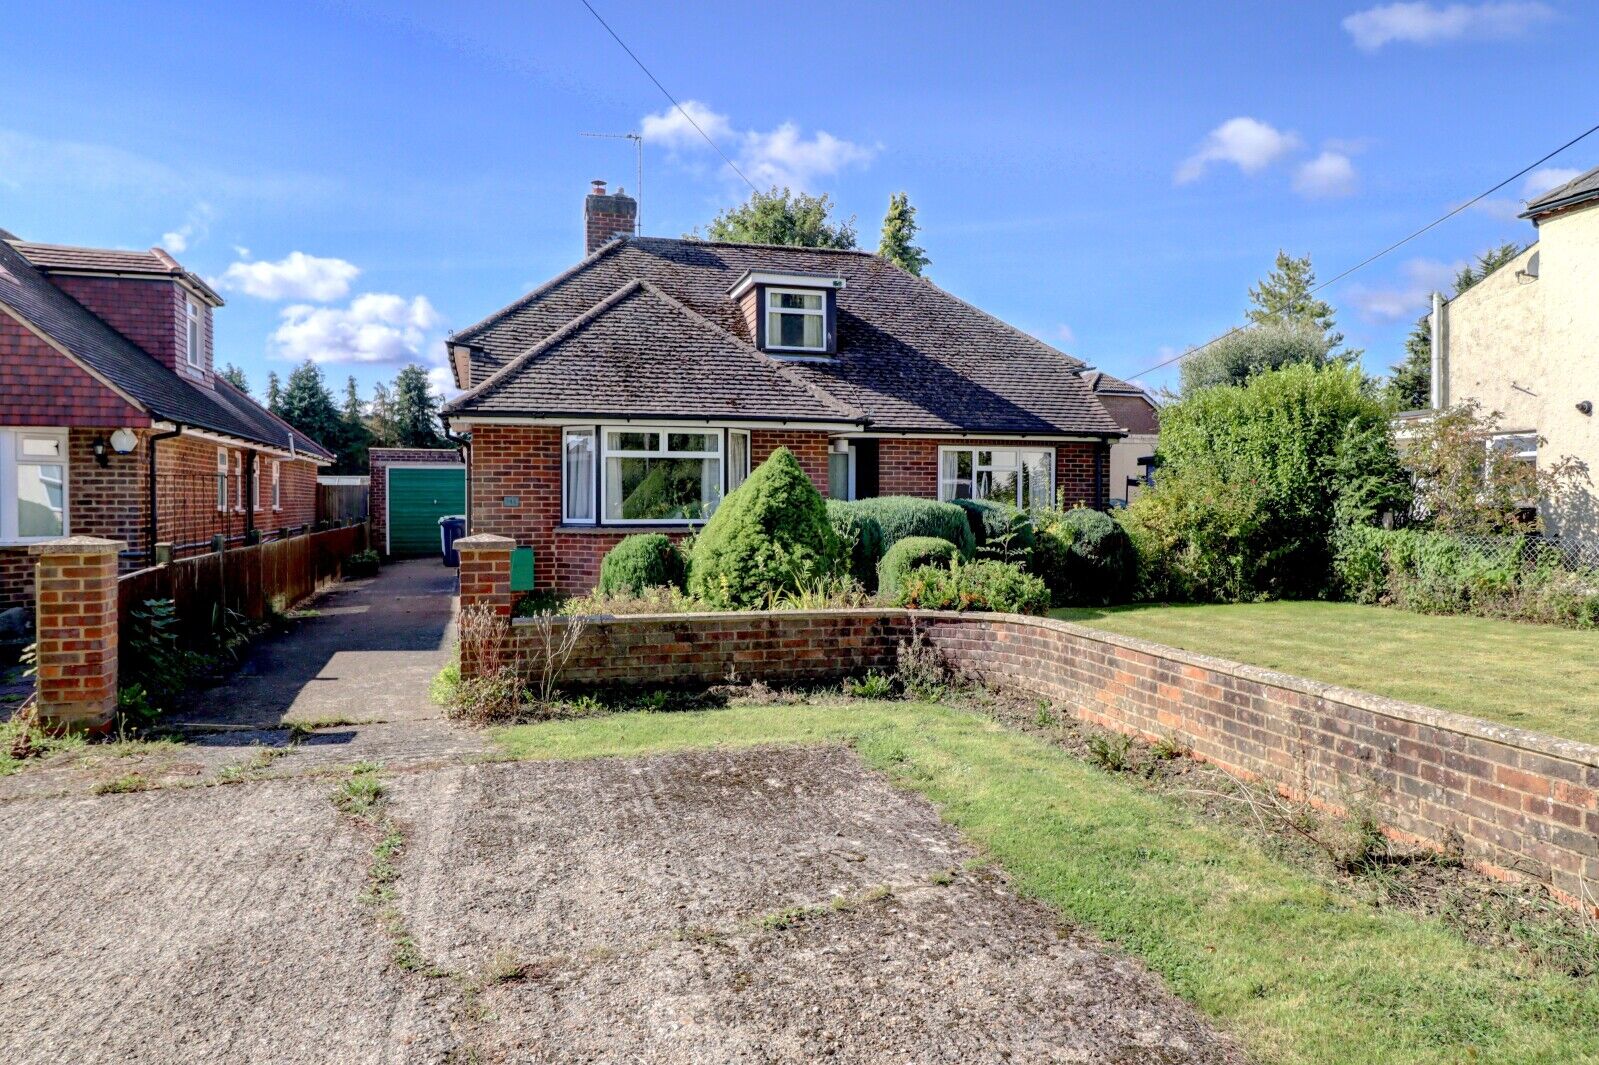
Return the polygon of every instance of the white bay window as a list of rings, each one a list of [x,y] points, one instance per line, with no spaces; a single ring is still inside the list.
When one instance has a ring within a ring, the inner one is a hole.
[[[69,530],[67,488],[68,480],[68,438],[65,430],[41,429],[0,430],[0,541],[17,542],[43,540],[67,535]]]
[[[707,521],[725,494],[748,477],[750,462],[749,432],[710,427],[584,426],[563,429],[562,521],[571,524],[686,524]]]
[[[1053,505],[1053,481],[1054,453],[1053,449],[981,448],[941,447],[939,454],[939,499],[946,501],[957,499],[977,499],[1009,504],[1027,510],[1037,510]]]

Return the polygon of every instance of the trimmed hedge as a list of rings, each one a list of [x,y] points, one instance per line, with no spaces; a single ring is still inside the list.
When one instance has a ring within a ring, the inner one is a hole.
[[[1051,606],[1051,592],[1039,577],[1025,572],[1017,565],[991,560],[963,562],[957,559],[948,566],[927,565],[914,568],[904,575],[896,596],[896,605],[939,610],[975,610],[1034,615],[1045,615]]]
[[[1051,512],[1040,518],[1032,554],[1034,570],[1049,588],[1055,605],[1106,605],[1131,599],[1137,580],[1138,556],[1127,532],[1111,514],[1087,508],[1077,508],[1064,512]]]
[[[1002,554],[1023,558],[1028,557],[1034,547],[1035,533],[1032,517],[1013,505],[983,500],[957,499],[950,502],[962,509],[967,516],[978,555],[997,558]],[[1011,557],[1000,561],[1012,561]]]
[[[877,568],[884,551],[882,528],[876,519],[844,501],[828,500],[826,504],[827,517],[840,543],[841,556],[847,565],[850,576],[869,592],[877,586]]]
[[[794,594],[836,574],[839,563],[839,542],[831,526],[822,497],[788,448],[778,448],[736,489],[723,500],[696,539],[689,558],[688,592],[717,609],[765,607],[784,594]]]
[[[893,601],[899,594],[903,579],[911,570],[931,564],[948,565],[958,558],[958,548],[947,539],[927,536],[910,536],[897,541],[886,552],[878,568],[878,592],[882,598]]]
[[[597,591],[602,595],[628,594],[635,595],[648,588],[667,587],[682,590],[686,580],[686,562],[679,548],[664,534],[649,533],[626,536],[603,557]]]
[[[955,545],[964,557],[971,557],[975,550],[975,540],[965,512],[961,508],[950,503],[905,496],[884,496],[853,501],[846,504],[858,514],[876,519],[881,529],[885,552],[902,539],[913,536],[942,538]]]

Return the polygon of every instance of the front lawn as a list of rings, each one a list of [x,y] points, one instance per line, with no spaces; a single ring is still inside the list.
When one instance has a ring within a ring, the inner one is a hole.
[[[1599,1062],[1599,987],[1510,953],[1471,945],[1437,921],[1374,907],[1272,857],[1248,836],[1206,823],[1189,809],[1094,768],[1041,741],[1006,729],[987,718],[937,705],[862,701],[838,705],[740,706],[705,712],[639,713],[504,728],[494,734],[508,756],[525,758],[628,756],[694,747],[838,741],[851,743],[869,764],[932,801],[980,849],[1006,870],[1015,889],[1046,901],[1070,921],[1131,953],[1241,1041],[1257,1062],[1410,1065],[1468,1061],[1534,1063]]]
[[[1349,603],[1303,601],[1223,605],[1137,605],[1109,608],[1056,609],[1050,616],[1131,636],[1580,741],[1599,742],[1599,632],[1463,616],[1433,616]]]

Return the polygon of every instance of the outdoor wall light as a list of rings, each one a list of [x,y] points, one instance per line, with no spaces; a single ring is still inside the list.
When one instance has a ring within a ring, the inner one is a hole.
[[[104,437],[96,437],[92,444],[92,452],[97,463],[102,467],[108,466],[108,444]]]
[[[1593,411],[1593,403],[1587,399],[1576,403],[1576,409],[1582,414],[1586,416],[1591,416]]]

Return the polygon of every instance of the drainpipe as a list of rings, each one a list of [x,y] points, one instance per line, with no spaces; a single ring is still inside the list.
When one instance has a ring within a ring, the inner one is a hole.
[[[1444,378],[1444,361],[1445,357],[1443,312],[1444,304],[1441,293],[1434,291],[1431,296],[1430,331],[1430,405],[1433,410],[1442,409],[1446,401]]]
[[[466,503],[466,518],[468,535],[472,533],[472,497],[470,484],[471,478],[471,461],[470,440],[468,436],[458,435],[451,433],[446,422],[442,422],[445,438],[456,445],[462,455],[466,471],[467,490],[465,499]]]
[[[147,438],[149,443],[148,526],[149,535],[148,556],[150,566],[156,564],[155,547],[158,537],[157,500],[157,442],[179,436],[185,427],[177,423],[171,431],[155,434]]]
[[[257,498],[256,477],[256,463],[257,453],[253,450],[246,452],[244,474],[245,544],[255,543],[255,522],[254,515]]]

